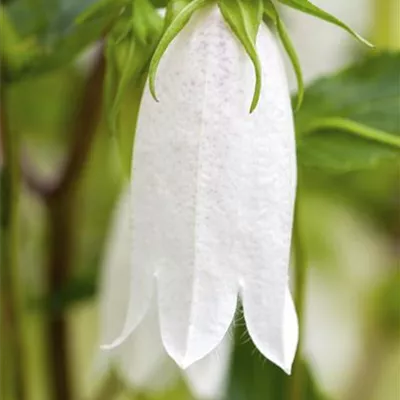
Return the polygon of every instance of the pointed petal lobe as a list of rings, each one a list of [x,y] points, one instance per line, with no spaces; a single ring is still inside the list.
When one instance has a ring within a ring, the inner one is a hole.
[[[154,299],[148,312],[138,327],[116,351],[119,359],[119,368],[122,375],[133,388],[153,392],[157,392],[164,391],[175,384],[179,377],[178,370],[174,362],[167,354],[161,341],[158,316],[157,304],[156,299]]]
[[[119,346],[133,332],[144,317],[149,307],[154,291],[154,273],[155,265],[151,250],[151,243],[136,230],[132,230],[131,215],[131,192],[127,189],[123,196],[123,207],[120,207],[118,213],[119,229],[124,233],[119,233],[118,240],[115,240],[114,258],[109,268],[110,274],[113,278],[109,285],[116,297],[121,296],[120,301],[117,306],[111,302],[107,305],[109,312],[117,314],[124,313],[124,323],[122,331],[119,327],[113,326],[109,328],[113,330],[119,329],[118,336],[116,335],[112,338],[107,334],[107,342],[101,346],[102,349],[109,350]],[[132,259],[131,252],[135,253],[136,257]],[[129,295],[126,297],[126,288],[128,287]],[[113,342],[109,341],[113,338]]]
[[[107,239],[103,261],[100,285],[100,337],[101,343],[110,343],[121,333],[125,320],[129,298],[130,281],[129,248],[130,244],[129,227],[129,187],[122,192],[111,217],[110,231]]]
[[[230,363],[233,347],[233,343],[228,332],[219,346],[209,354],[189,367],[184,373],[185,379],[194,396],[200,400],[215,400],[223,398],[227,384]]]
[[[219,344],[227,331],[234,315],[237,299],[237,279],[234,259],[231,254],[233,244],[230,237],[231,217],[239,212],[229,198],[237,193],[236,183],[229,175],[237,150],[230,152],[230,143],[235,141],[224,128],[224,123],[240,108],[247,112],[249,99],[237,92],[238,84],[230,85],[231,74],[238,75],[248,57],[227,27],[216,7],[207,7],[194,15],[191,20],[170,45],[160,63],[157,79],[159,103],[154,102],[147,89],[144,94],[138,125],[135,149],[133,173],[134,224],[153,244],[151,251],[158,260],[157,267],[158,292],[162,338],[168,352],[183,368],[202,358]],[[230,99],[234,99],[232,108],[225,110]],[[225,115],[220,121],[218,117],[222,111]]]
[[[284,321],[286,298],[285,292],[288,284],[288,272],[296,181],[296,168],[294,132],[289,94],[283,65],[276,41],[266,26],[262,26],[259,33],[257,44],[259,55],[263,69],[263,89],[258,107],[248,122],[248,131],[252,133],[252,140],[248,140],[243,143],[242,152],[248,156],[247,162],[253,166],[244,183],[240,207],[243,213],[243,231],[236,250],[237,254],[241,254],[243,260],[240,276],[244,314],[249,333],[259,350],[269,359],[288,372],[292,361],[285,358],[285,321]]]

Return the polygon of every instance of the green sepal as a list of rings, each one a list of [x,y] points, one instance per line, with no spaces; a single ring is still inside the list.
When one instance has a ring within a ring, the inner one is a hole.
[[[90,6],[77,17],[75,22],[78,24],[82,24],[86,22],[92,21],[100,17],[106,13],[110,14],[111,13],[115,14],[117,17],[120,11],[120,10],[130,4],[130,0],[101,0],[96,2]]]
[[[37,41],[30,39],[32,38],[25,39],[20,37],[17,30],[13,24],[4,6],[0,3],[0,18],[1,22],[0,27],[0,36],[2,39],[0,49],[0,55],[3,69],[2,72],[2,79],[6,81],[10,70],[23,70],[24,66],[30,62],[33,59],[40,56],[42,52],[38,45]]]
[[[343,22],[334,16],[321,9],[313,4],[307,0],[279,0],[281,3],[293,8],[304,13],[311,15],[333,24],[345,30],[354,37],[362,43],[370,47],[374,47],[373,45],[356,32]]]
[[[167,28],[171,23],[178,15],[191,1],[192,0],[169,0],[168,3],[166,10],[166,13],[165,22]]]
[[[296,76],[298,89],[297,94],[296,102],[295,111],[299,110],[303,101],[304,95],[304,82],[301,68],[298,56],[282,19],[281,19],[277,10],[275,6],[271,0],[264,0],[264,10],[265,16],[271,20],[275,24],[278,34],[286,52],[291,62]]]
[[[135,38],[144,46],[151,45],[154,41],[154,37],[158,35],[161,31],[163,26],[163,19],[149,0],[133,0],[132,5],[132,28]]]
[[[125,14],[121,16],[120,20],[114,26],[106,41],[106,53],[107,67],[105,85],[105,105],[107,116],[107,121],[112,134],[115,135],[118,130],[118,121],[122,102],[127,89],[132,83],[141,81],[141,77],[145,74],[151,56],[162,30],[162,19],[152,4],[147,0],[135,0],[132,4],[132,8],[126,10]]]
[[[256,48],[256,40],[259,28],[262,22],[263,12],[263,5],[262,0],[219,0],[218,4],[224,18],[245,49],[252,62],[254,67],[256,80],[253,98],[250,109],[250,113],[254,111],[257,106],[260,97],[262,81],[262,70],[261,65]]]
[[[155,83],[157,71],[160,61],[166,50],[173,40],[189,21],[194,12],[212,1],[213,0],[194,0],[181,9],[174,19],[170,23],[163,34],[151,60],[149,71],[149,85],[150,91],[154,99],[158,101],[155,87]]]
[[[154,7],[159,8],[166,8],[169,2],[169,0],[151,0],[151,4],[152,3]]]
[[[107,69],[105,87],[105,96],[107,119],[111,132],[114,136],[118,130],[118,120],[120,109],[124,95],[131,81],[135,79],[139,75],[145,64],[145,55],[140,45],[136,42],[134,38],[130,37],[122,42],[117,43],[110,41],[107,44],[106,52],[107,60]],[[124,46],[124,65],[122,69],[118,60],[118,52]]]

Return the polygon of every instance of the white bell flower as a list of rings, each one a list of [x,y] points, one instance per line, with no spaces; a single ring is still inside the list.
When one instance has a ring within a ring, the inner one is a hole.
[[[211,353],[225,337],[234,317],[239,296],[243,305],[244,317],[250,337],[263,355],[289,373],[291,368],[298,340],[297,320],[292,300],[288,290],[288,271],[296,180],[296,162],[293,120],[288,87],[281,56],[275,38],[266,25],[262,24],[257,37],[257,51],[261,66],[262,88],[255,112],[249,113],[255,85],[254,67],[242,45],[222,16],[216,4],[196,11],[168,48],[160,61],[156,84],[159,103],[155,101],[146,87],[139,114],[134,148],[131,190],[131,283],[129,308],[123,332],[108,348],[118,347],[137,328],[148,312],[153,299],[157,300],[162,342],[168,354],[184,369]]]
[[[117,368],[119,373],[125,382],[137,390],[147,392],[160,392],[176,384],[180,372],[176,365],[166,352],[161,341],[157,306],[155,298],[149,311],[137,329],[127,339],[122,345],[110,352],[103,352],[102,357],[103,368],[110,364]],[[129,190],[125,190],[121,196],[113,216],[109,237],[107,242],[100,289],[100,332],[102,342],[112,340],[120,332],[123,327],[129,299],[130,278],[129,201]],[[231,351],[231,342],[228,334],[219,347],[206,357],[192,365],[182,374],[195,398],[205,400],[213,400],[222,398],[227,381]]]

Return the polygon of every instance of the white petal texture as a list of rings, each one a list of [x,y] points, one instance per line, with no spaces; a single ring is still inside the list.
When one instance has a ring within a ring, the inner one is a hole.
[[[121,195],[113,215],[104,261],[100,291],[100,334],[102,343],[110,342],[118,336],[123,328],[130,296],[130,242],[129,216],[130,212],[130,192],[128,187]],[[161,390],[170,383],[174,383],[174,377],[178,373],[173,362],[164,350],[160,338],[156,306],[153,306],[149,311],[134,333],[120,346],[110,352],[104,353],[112,364],[117,367],[125,379],[137,389],[148,390]]]
[[[197,399],[212,400],[220,399],[224,398],[225,391],[227,387],[228,381],[229,368],[231,359],[232,347],[233,344],[228,332],[218,347],[204,358],[198,361],[186,369],[184,376],[187,383],[193,394]]]
[[[253,113],[249,114],[255,81],[253,65],[242,46],[223,19],[217,5],[198,10],[170,45],[160,62],[156,84],[158,103],[151,96],[147,87],[144,92],[138,122],[134,149],[131,192],[132,278],[130,309],[123,334],[113,345],[117,345],[133,331],[142,318],[153,296],[157,296],[162,340],[169,355],[183,368],[203,358],[219,345],[226,334],[235,314],[238,295],[242,298],[245,319],[251,339],[265,356],[288,372],[293,360],[296,344],[287,345],[288,329],[293,330],[289,338],[297,337],[297,322],[292,301],[286,294],[296,176],[294,132],[289,94],[281,58],[275,39],[266,26],[261,27],[257,41],[257,48],[262,67],[262,89],[259,104]],[[153,276],[156,283],[156,294],[153,289]]]
[[[162,391],[175,384],[179,377],[179,370],[176,365],[166,352],[161,339],[156,298],[154,297],[149,310],[135,331],[118,347],[110,351],[103,352],[101,359],[106,365],[111,363],[117,368],[124,380],[136,390],[148,392],[157,392]],[[129,298],[130,282],[130,267],[129,190],[125,190],[122,194],[114,213],[107,245],[102,272],[100,306],[101,325],[100,329],[102,342],[112,341],[120,332],[124,324]],[[205,400],[215,400],[222,397],[227,379],[232,344],[228,335],[217,348],[206,357],[189,367],[184,373],[185,380],[196,399]]]

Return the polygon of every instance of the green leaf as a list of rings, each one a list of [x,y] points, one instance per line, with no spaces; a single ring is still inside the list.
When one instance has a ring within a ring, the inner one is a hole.
[[[76,22],[80,14],[96,2],[93,0],[15,0],[2,7],[2,20],[4,16],[7,23],[6,29],[2,29],[2,38],[7,45],[7,49],[2,49],[2,56],[4,63],[3,78],[9,81],[15,81],[39,75],[63,66],[72,60],[89,45],[99,39],[117,18],[121,9],[115,8],[114,12],[108,11],[96,14],[96,18],[85,21],[80,24]]]
[[[186,26],[194,12],[213,0],[194,0],[182,9],[172,21],[165,31],[152,57],[149,69],[149,81],[150,91],[154,99],[158,101],[156,93],[155,84],[157,70],[161,59],[169,45],[182,29]]]
[[[362,124],[343,118],[322,118],[316,120],[308,126],[308,132],[311,133],[315,131],[319,131],[333,129],[346,132],[360,137],[361,138],[365,139],[393,147],[395,149],[400,150],[400,137]]]
[[[170,1],[171,0],[151,0],[152,4],[157,8],[166,8]]]
[[[97,270],[95,271],[89,271],[86,275],[70,279],[59,291],[50,297],[40,298],[31,298],[28,305],[34,310],[42,310],[57,314],[66,310],[74,305],[93,299],[97,292]]]
[[[224,18],[234,33],[242,44],[245,50],[253,63],[255,72],[256,80],[253,99],[250,109],[252,113],[257,106],[260,96],[262,82],[261,71],[261,67],[256,48],[256,40],[259,28],[262,22],[263,10],[262,0],[255,0],[251,1],[241,0],[219,0],[218,4]]]
[[[128,5],[132,0],[99,0],[90,6],[77,17],[76,22],[79,24],[92,20],[99,18],[108,13],[120,12],[122,8]]]
[[[301,68],[298,56],[287,31],[283,21],[280,17],[278,12],[275,6],[271,0],[264,0],[264,12],[269,19],[275,24],[281,41],[288,56],[291,62],[296,76],[298,89],[297,96],[296,105],[295,109],[297,112],[300,108],[303,100],[304,94],[304,82]]]
[[[3,5],[0,5],[0,18],[1,22],[0,27],[0,35],[2,39],[2,44],[0,49],[2,62],[6,63],[5,67],[8,69],[17,69],[21,67],[38,53],[37,44],[33,41],[28,39],[26,40],[21,39]]]
[[[373,167],[387,160],[398,160],[400,155],[400,121],[398,117],[398,107],[400,103],[400,92],[397,87],[400,79],[400,54],[381,53],[367,58],[362,62],[352,66],[337,74],[319,80],[307,88],[302,108],[295,116],[299,162],[304,166],[327,170],[334,172],[346,172]]]
[[[400,331],[400,292],[398,289],[400,286],[400,272],[396,264],[392,268],[388,268],[391,273],[387,274],[384,281],[379,286],[375,295],[375,298],[373,310],[375,319],[379,321],[379,325],[384,333],[386,338],[395,340],[398,338]]]
[[[338,26],[345,30],[362,43],[370,47],[374,47],[374,46],[339,19],[319,8],[307,0],[278,0],[282,3],[295,9],[308,14],[311,15]]]

